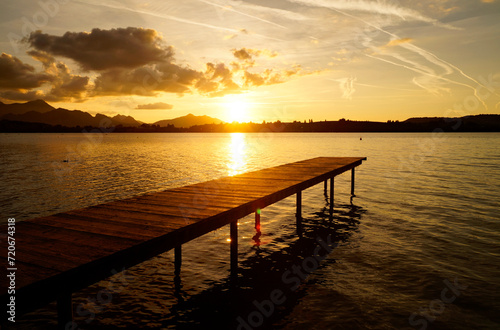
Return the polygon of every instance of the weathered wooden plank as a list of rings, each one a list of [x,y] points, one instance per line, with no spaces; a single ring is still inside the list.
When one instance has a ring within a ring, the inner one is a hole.
[[[191,218],[208,217],[227,210],[232,207],[227,207],[207,206],[203,208],[195,208],[190,204],[185,204],[179,203],[178,207],[171,206],[151,205],[136,203],[122,203],[118,202],[116,203],[104,205],[100,208],[119,211],[124,210],[131,212],[139,213],[146,217],[149,215],[160,215],[167,216],[165,215],[183,214],[190,213],[194,215],[189,217]]]
[[[278,182],[271,182],[264,178],[251,180],[243,178],[224,178],[220,180],[220,186],[209,185],[205,185],[189,186],[182,189],[185,192],[189,192],[193,194],[197,194],[206,191],[215,191],[229,187],[233,187],[238,188],[243,190],[264,189],[269,189],[271,192],[274,186],[275,188],[277,183],[283,185],[283,186],[296,184],[298,182],[294,181],[281,180]]]
[[[82,214],[93,217],[98,219],[105,218],[111,221],[116,221],[126,223],[132,223],[163,227],[173,229],[177,228],[185,223],[185,219],[181,216],[164,214],[159,215],[155,214],[139,212],[131,212],[124,210],[119,210],[111,209],[101,206],[95,206],[85,209],[65,212],[65,214],[80,215]]]
[[[16,278],[15,282],[16,286],[16,297],[20,288],[26,287],[34,282],[38,281],[55,276],[60,273],[60,271],[41,266],[35,265],[30,264],[22,261],[16,261],[16,270],[15,272]],[[0,284],[2,288],[6,288],[10,285],[8,284],[9,279],[5,276],[0,276]]]
[[[121,202],[129,203],[164,206],[178,206],[180,203],[189,205],[195,208],[202,208],[206,205],[215,205],[224,207],[228,206],[229,207],[252,201],[255,198],[242,195],[238,196],[225,196],[214,194],[191,194],[181,193],[171,194],[159,193],[159,194],[142,198],[138,198],[132,201],[123,201]]]
[[[146,240],[158,236],[160,228],[130,223],[114,221],[110,221],[106,219],[97,219],[83,213],[79,214],[75,214],[59,213],[39,223],[85,232],[102,234],[117,237],[141,240]]]
[[[197,191],[199,191],[199,195],[198,199],[203,198],[206,196],[216,196],[220,194],[220,192],[230,190],[234,192],[231,196],[233,196],[236,198],[244,198],[242,199],[248,198],[252,199],[259,198],[263,196],[262,192],[254,190],[243,190],[236,186],[231,187],[229,186],[221,186],[216,188],[210,187],[205,187],[206,189],[201,188]],[[185,194],[189,196],[188,198],[193,198],[194,192],[192,188],[182,189],[184,188],[180,188],[176,189],[176,194]]]
[[[141,240],[120,238],[101,234],[92,234],[80,231],[68,229],[41,224],[38,221],[46,217],[33,220],[23,221],[17,224],[16,225],[16,237],[22,237],[23,234],[29,234],[40,237],[45,237],[51,240],[56,240],[66,242],[70,248],[73,244],[79,244],[83,246],[96,247],[102,247],[102,242],[106,242],[106,246],[112,246],[121,249],[137,244]]]
[[[43,267],[59,271],[60,272],[66,271],[103,256],[102,252],[98,254],[88,255],[69,253],[67,251],[75,251],[72,249],[68,249],[67,245],[63,244],[59,244],[58,248],[50,247],[44,244],[44,250],[39,250],[36,246],[30,245],[19,244],[19,247],[16,251],[16,261],[23,262],[36,266]],[[21,268],[19,273],[23,276],[23,271]]]

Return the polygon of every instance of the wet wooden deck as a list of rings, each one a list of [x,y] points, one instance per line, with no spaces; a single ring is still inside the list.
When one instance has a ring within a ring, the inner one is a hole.
[[[320,157],[210,181],[143,195],[135,197],[35,219],[18,222],[15,227],[16,318],[28,311],[41,307],[54,300],[58,300],[61,321],[70,317],[71,307],[61,305],[71,302],[71,293],[81,289],[110,276],[118,270],[130,267],[171,249],[176,249],[176,268],[180,267],[181,245],[227,224],[231,224],[231,253],[232,269],[237,260],[237,220],[292,195],[297,193],[297,223],[300,223],[301,191],[319,183],[327,180],[352,169],[352,193],[354,193],[354,168],[360,165],[365,158],[355,157]],[[9,279],[2,275],[0,283],[1,302],[7,303],[11,297],[7,293]],[[4,256],[3,269],[7,269],[7,239],[2,239],[0,248]],[[331,184],[331,199],[333,202],[333,184]],[[6,228],[2,227],[2,233],[6,233]]]

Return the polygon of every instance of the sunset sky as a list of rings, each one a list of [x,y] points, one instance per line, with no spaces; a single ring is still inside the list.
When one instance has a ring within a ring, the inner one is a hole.
[[[0,100],[5,103],[20,102],[41,98],[54,106],[110,115],[124,114],[149,123],[188,114],[207,115],[227,121],[249,121],[336,120],[340,118],[383,121],[425,116],[458,116],[500,112],[500,0],[378,0],[300,0],[254,1],[198,0],[174,1],[43,0],[39,1],[2,1],[0,13]]]

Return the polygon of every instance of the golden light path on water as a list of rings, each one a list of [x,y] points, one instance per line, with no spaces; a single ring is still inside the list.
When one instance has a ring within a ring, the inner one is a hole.
[[[229,161],[227,165],[229,175],[232,176],[242,173],[245,169],[247,165],[248,148],[247,146],[245,133],[231,133],[231,139],[228,148]]]
[[[247,138],[252,139],[244,133],[231,133],[230,143],[228,145],[228,161],[227,165],[229,176],[232,176],[243,173],[249,169],[248,158],[251,157],[253,147],[251,142],[247,141]],[[258,225],[253,217],[247,217],[238,220],[238,226],[245,224],[254,223],[256,232],[252,232],[251,239],[252,237],[252,245],[259,246],[262,244],[266,244],[268,242],[262,242],[260,238],[262,234],[260,220]],[[229,243],[231,242],[231,238],[227,237],[225,242]],[[258,208],[257,213],[260,217],[261,212]],[[242,240],[248,238],[247,236],[242,236]]]

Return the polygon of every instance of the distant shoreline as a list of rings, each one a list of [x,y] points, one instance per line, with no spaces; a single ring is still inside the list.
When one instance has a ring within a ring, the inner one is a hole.
[[[478,115],[456,118],[412,118],[402,122],[396,121],[379,122],[365,121],[354,121],[342,119],[337,121],[301,122],[297,121],[291,122],[283,122],[279,121],[258,123],[227,123],[196,125],[188,128],[184,127],[177,127],[173,125],[163,126],[151,124],[144,124],[137,126],[112,125],[110,121],[106,127],[84,126],[69,127],[60,125],[52,125],[44,123],[4,120],[0,120],[0,133],[7,133],[130,133],[234,133],[238,132],[245,133],[277,133],[281,132],[308,133],[393,133],[440,132],[500,132],[500,115]]]
[[[234,122],[230,124],[206,115],[198,116],[191,114],[172,119],[162,120],[149,124],[138,121],[130,116],[118,115],[111,117],[101,114],[92,115],[84,111],[55,108],[42,100],[35,100],[24,103],[6,104],[0,102],[0,132],[7,133],[70,133],[87,132],[108,133],[112,132],[129,133],[143,133],[216,132],[220,133],[249,132],[261,133],[272,132],[348,132],[353,133],[376,132],[434,132],[438,131],[451,132],[500,132],[500,114],[483,114],[458,117],[416,117],[407,119],[403,121],[395,120],[390,120],[386,122],[366,121],[355,121],[343,118],[336,121],[315,121],[311,119],[304,121],[283,122],[279,121],[256,123],[251,122],[243,123]]]
[[[446,131],[437,129],[434,131],[278,131],[274,132],[270,131],[265,131],[261,132],[255,131],[222,131],[218,132],[214,131],[179,131],[175,132],[171,131],[135,131],[131,130],[125,131],[98,131],[94,129],[91,131],[79,131],[68,129],[69,130],[39,131],[34,130],[32,131],[0,131],[0,134],[52,134],[56,133],[61,134],[83,133],[88,134],[119,134],[147,133],[170,134],[182,133],[197,134],[202,134],[207,133],[211,134],[230,133],[265,134],[274,133],[272,134],[289,133],[344,133],[349,134],[360,133],[358,134],[367,133],[385,133],[389,134],[396,133],[465,133],[500,133],[500,130],[494,131]]]

